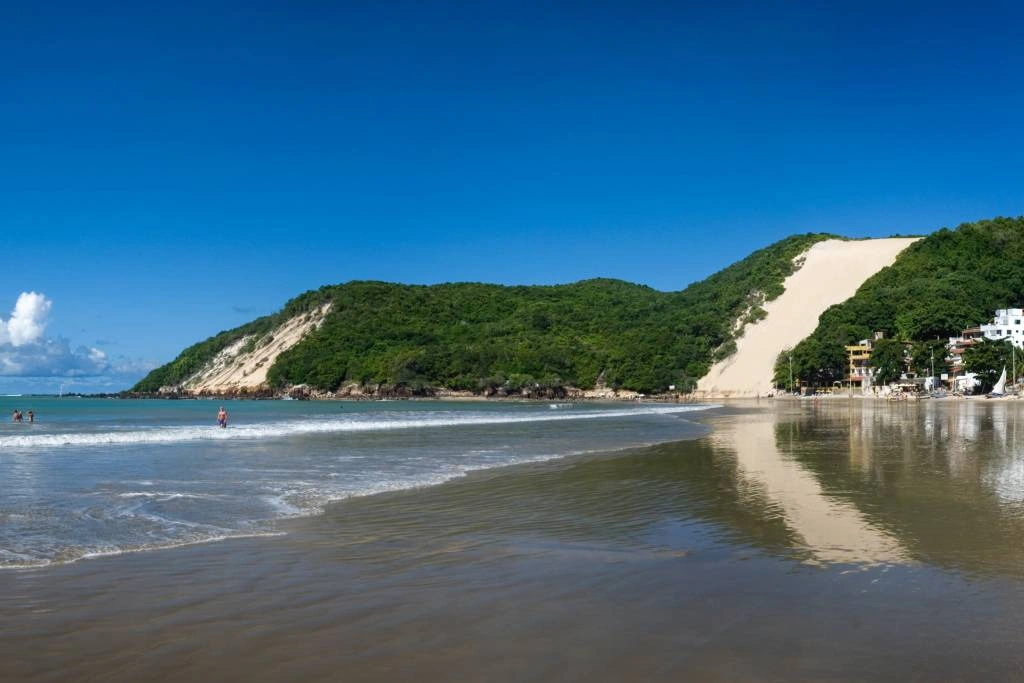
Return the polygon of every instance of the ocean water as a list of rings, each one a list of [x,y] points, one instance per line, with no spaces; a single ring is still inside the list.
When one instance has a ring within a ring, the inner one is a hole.
[[[23,441],[36,433],[4,424],[3,469],[3,510],[36,518],[2,524],[21,546],[19,563],[52,562],[48,567],[0,570],[0,681],[242,680],[252,683],[283,681],[727,681],[737,683],[772,681],[1020,681],[1024,596],[1024,401],[947,400],[906,403],[834,400],[741,402],[703,411],[686,406],[397,403],[227,403],[234,426],[222,434],[213,427],[216,402],[33,406],[52,433],[63,430],[66,446]],[[94,560],[58,562],[108,545],[119,554]],[[188,536],[250,535],[223,542],[189,543]],[[151,553],[129,550],[183,544]]]
[[[209,542],[227,538],[278,534],[282,518],[316,515],[331,501],[439,484],[473,471],[679,440],[701,433],[705,429],[689,419],[709,406],[665,404],[622,404],[434,402],[187,401],[2,397],[0,405],[0,507],[0,568],[36,567],[94,557]],[[10,417],[14,409],[35,411],[36,423],[14,424]],[[229,411],[229,428],[219,429],[215,413],[222,404]]]

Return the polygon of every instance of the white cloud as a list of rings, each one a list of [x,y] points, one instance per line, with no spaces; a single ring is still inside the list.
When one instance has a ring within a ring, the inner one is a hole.
[[[129,387],[158,364],[139,359],[130,359],[120,356],[112,359],[100,348],[83,346],[72,347],[70,341],[62,337],[48,338],[45,334],[53,302],[42,293],[22,292],[8,320],[0,319],[0,391],[55,391],[61,383],[87,391],[115,391]]]
[[[132,359],[122,355],[114,358],[111,362],[110,373],[118,375],[132,377],[139,379],[146,374],[160,366],[160,363],[151,360],[139,359],[140,358]]]
[[[101,374],[95,376],[78,374],[70,375],[26,376],[4,376],[3,368],[0,367],[0,393],[56,393],[63,388],[64,393],[75,392],[91,393],[106,392],[117,392],[131,387],[148,372],[160,364],[119,356],[109,359],[109,368]],[[4,363],[0,356],[0,366]]]
[[[0,376],[13,377],[77,377],[101,375],[111,367],[104,351],[83,346],[72,349],[68,340],[61,338],[51,339],[44,336],[53,302],[43,294],[34,292],[23,292],[18,298],[10,317],[7,321],[0,318]]]
[[[11,344],[0,345],[0,375],[12,376],[35,377],[51,376],[58,377],[93,376],[99,375],[108,370],[110,366],[105,353],[97,349],[92,349],[82,346],[72,349],[67,339],[58,338],[45,340],[16,347]]]
[[[18,347],[36,342],[43,336],[53,302],[46,298],[44,294],[33,292],[23,292],[19,297],[9,320],[5,321],[0,317],[0,345],[8,344],[14,347]]]

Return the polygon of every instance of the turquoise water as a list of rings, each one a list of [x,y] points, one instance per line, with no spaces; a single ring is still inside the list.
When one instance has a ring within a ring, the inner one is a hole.
[[[41,566],[84,558],[278,532],[274,523],[281,518],[317,514],[330,501],[442,483],[471,471],[682,439],[703,431],[686,417],[708,406],[610,404],[431,402],[184,401],[0,397],[0,500],[0,567]],[[15,424],[10,420],[13,409],[36,412],[35,424]],[[216,411],[223,404],[231,420],[227,430],[216,427]]]

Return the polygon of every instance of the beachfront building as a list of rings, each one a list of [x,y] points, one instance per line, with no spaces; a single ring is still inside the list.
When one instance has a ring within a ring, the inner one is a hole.
[[[851,387],[855,385],[862,387],[870,386],[873,372],[869,366],[869,362],[874,342],[884,337],[884,332],[876,332],[873,339],[864,339],[854,344],[845,346],[848,357],[848,371],[846,380]]]
[[[870,358],[872,346],[871,340],[865,339],[853,345],[848,345],[845,347],[848,357],[848,367],[847,382],[851,385],[864,386],[866,380],[870,383],[870,369],[867,364]]]
[[[992,323],[980,325],[982,335],[987,339],[997,341],[1008,340],[1019,348],[1024,348],[1024,309],[1016,308],[1009,309],[997,309]]]
[[[950,337],[947,346],[947,352],[946,363],[949,368],[951,381],[964,374],[963,357],[964,352],[983,338],[982,326],[964,329],[958,337]]]

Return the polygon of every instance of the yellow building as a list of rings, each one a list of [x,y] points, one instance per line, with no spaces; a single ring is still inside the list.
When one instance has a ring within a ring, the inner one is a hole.
[[[859,343],[854,345],[847,345],[845,348],[848,355],[848,371],[846,379],[850,384],[863,385],[864,380],[868,377],[868,362],[870,358],[872,347],[869,340],[863,340]]]
[[[882,332],[876,332],[873,339],[864,339],[853,345],[845,346],[848,357],[848,370],[846,381],[852,385],[863,386],[865,380],[870,378],[870,372],[868,364],[873,346],[873,342],[882,339],[884,335]]]

